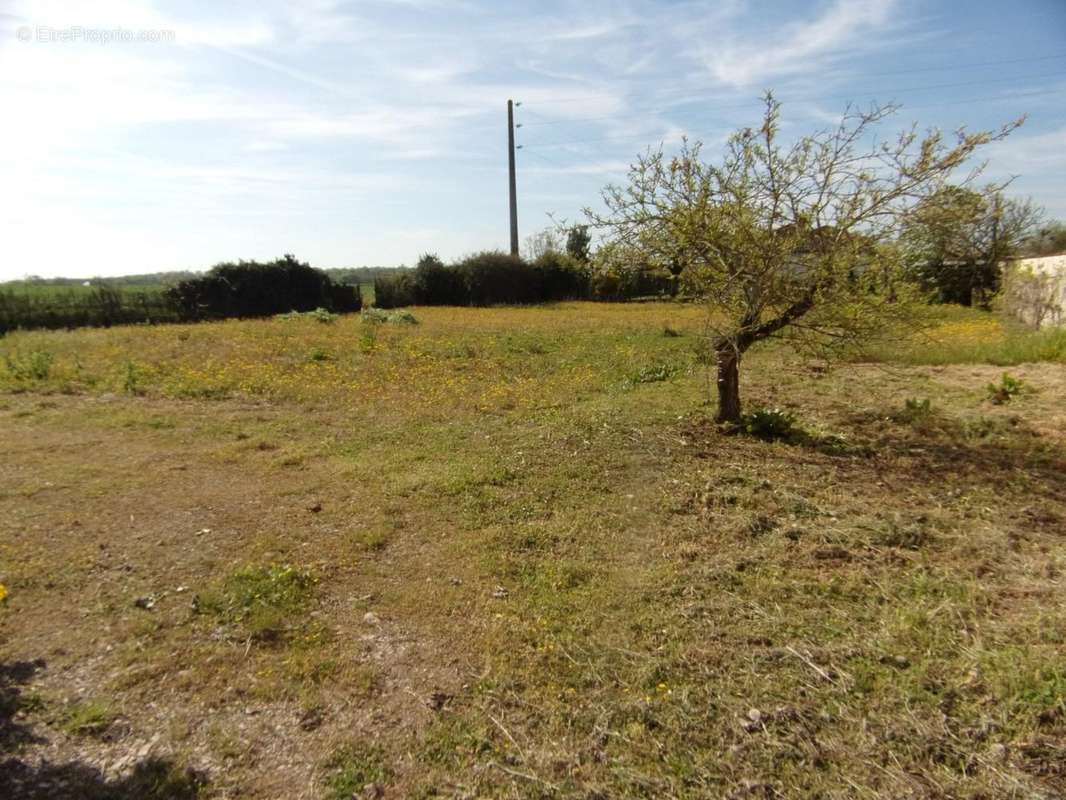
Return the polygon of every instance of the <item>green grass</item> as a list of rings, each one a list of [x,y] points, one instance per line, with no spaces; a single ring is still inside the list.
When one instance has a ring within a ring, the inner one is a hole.
[[[91,701],[82,703],[77,703],[65,708],[61,716],[60,727],[67,732],[74,735],[95,736],[102,734],[110,727],[115,718],[115,714],[108,704],[98,701]]]
[[[1007,322],[988,312],[954,306],[934,306],[929,309],[926,330],[905,341],[879,345],[860,357],[895,363],[914,365],[985,364],[1001,366],[1046,362],[1066,363],[1066,328],[1047,328],[1035,331],[1015,323]]]
[[[390,772],[384,762],[384,754],[381,749],[372,745],[360,744],[349,744],[335,751],[325,763],[325,769],[328,775],[326,782],[328,800],[350,800],[350,798],[364,796],[363,791],[367,785],[380,784],[388,779]]]
[[[1066,448],[1061,365],[1023,363],[1009,372],[1032,389],[996,406],[986,391],[1005,371],[986,363],[931,366],[906,345],[882,364],[852,363],[814,370],[777,342],[752,350],[741,367],[744,410],[780,409],[752,419],[752,436],[716,428],[711,380],[696,349],[702,310],[680,305],[562,304],[530,309],[416,309],[419,325],[379,325],[373,347],[363,349],[358,317],[323,325],[308,319],[12,336],[0,346],[55,355],[46,379],[0,378],[11,475],[0,493],[8,638],[14,659],[48,652],[55,685],[76,673],[117,703],[138,733],[168,719],[164,746],[217,758],[205,796],[266,798],[297,784],[314,796],[347,798],[379,783],[388,797],[1056,797],[1066,791],[1060,756],[1064,722]],[[941,342],[1017,335],[984,314],[941,309]],[[125,361],[136,363],[136,394],[121,392]],[[151,612],[132,605],[144,594],[159,599]]]
[[[251,640],[270,642],[280,640],[302,616],[311,598],[316,581],[310,573],[288,566],[271,565],[266,567],[250,567],[237,570],[228,575],[217,590],[204,592],[196,597],[195,607],[198,612],[211,615],[230,625],[239,626]]]

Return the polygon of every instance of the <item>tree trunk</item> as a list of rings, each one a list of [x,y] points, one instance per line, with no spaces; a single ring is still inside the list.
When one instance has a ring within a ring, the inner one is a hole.
[[[717,423],[739,423],[741,419],[741,405],[739,391],[739,362],[740,356],[737,350],[730,343],[723,343],[716,347],[718,406]]]

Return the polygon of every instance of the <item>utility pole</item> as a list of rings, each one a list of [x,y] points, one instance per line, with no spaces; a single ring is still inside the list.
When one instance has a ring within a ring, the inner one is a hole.
[[[507,103],[508,129],[509,183],[510,231],[510,250],[512,256],[519,256],[519,251],[517,208],[515,144],[515,133],[513,107],[513,101],[509,99]]]

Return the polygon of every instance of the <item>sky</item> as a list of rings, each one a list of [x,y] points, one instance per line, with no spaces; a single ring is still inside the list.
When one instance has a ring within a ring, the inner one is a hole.
[[[30,275],[84,277],[205,268],[229,259],[271,259],[287,252],[320,267],[412,264],[426,251],[451,259],[479,250],[508,247],[506,100],[516,100],[519,224],[522,238],[596,205],[603,185],[624,180],[626,168],[647,146],[675,147],[683,135],[703,142],[710,159],[732,130],[759,122],[761,92],[771,88],[781,102],[785,139],[835,124],[847,103],[896,102],[903,106],[887,128],[984,129],[1029,114],[1022,129],[986,150],[988,179],[1014,178],[1007,192],[1033,198],[1053,219],[1066,217],[1066,0],[764,0],[700,2],[656,0],[495,0],[245,0],[179,2],[0,0],[0,243],[0,281]]]

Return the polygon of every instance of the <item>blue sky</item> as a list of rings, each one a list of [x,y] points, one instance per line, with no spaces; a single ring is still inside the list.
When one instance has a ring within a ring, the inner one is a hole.
[[[1030,195],[1054,217],[1066,219],[1066,4],[1063,0],[832,0],[828,2],[583,0],[514,3],[467,0],[320,0],[157,3],[107,0],[90,3],[0,0],[0,95],[5,111],[0,133],[2,280],[30,274],[84,276],[205,268],[225,259],[274,257],[289,251],[317,266],[408,265],[428,250],[450,259],[479,249],[508,246],[505,100],[518,100],[520,226],[522,238],[549,225],[548,213],[572,219],[649,144],[675,145],[683,134],[704,141],[711,156],[729,131],[758,120],[760,92],[771,87],[783,102],[786,137],[834,123],[848,100],[902,102],[896,126],[990,128],[1028,112],[1027,125],[987,151],[990,179],[1016,175],[1011,194]],[[160,41],[100,41],[116,27],[132,37],[144,31]]]

